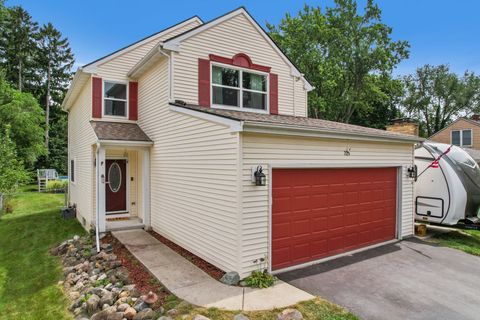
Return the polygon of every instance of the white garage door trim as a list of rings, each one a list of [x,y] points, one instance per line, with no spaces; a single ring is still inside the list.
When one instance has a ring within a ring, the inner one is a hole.
[[[357,165],[353,164],[345,165],[340,163],[334,164],[299,163],[298,163],[282,162],[268,163],[268,251],[268,273],[275,274],[298,269],[317,264],[345,256],[368,250],[377,247],[397,242],[401,239],[402,230],[401,229],[402,225],[401,221],[402,217],[403,169],[403,166],[391,163],[366,165],[362,164]],[[272,201],[272,177],[273,169],[328,169],[375,168],[387,168],[385,167],[397,168],[397,186],[396,209],[396,229],[395,239],[350,251],[336,255],[284,268],[272,271]]]

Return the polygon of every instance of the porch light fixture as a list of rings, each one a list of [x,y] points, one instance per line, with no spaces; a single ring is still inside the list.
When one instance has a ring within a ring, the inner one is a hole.
[[[253,173],[252,181],[253,180],[256,186],[265,186],[266,184],[266,177],[264,173],[263,174],[263,169],[261,165],[258,165],[256,169]]]
[[[408,166],[407,173],[408,177],[414,179],[415,183],[417,181],[418,175],[418,170],[417,165],[413,165],[409,167]]]

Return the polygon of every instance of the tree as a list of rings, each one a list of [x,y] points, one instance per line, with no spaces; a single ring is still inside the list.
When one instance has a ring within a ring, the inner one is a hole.
[[[29,178],[29,176],[23,165],[22,161],[17,158],[16,147],[10,136],[10,129],[8,125],[2,130],[0,130],[0,154],[2,157],[0,163],[0,194],[7,194],[13,192],[17,187],[17,186],[27,182]]]
[[[388,76],[381,77],[377,76],[375,78],[377,82],[376,84],[380,89],[383,97],[380,99],[374,97],[369,103],[369,108],[361,109],[356,110],[352,115],[351,122],[363,126],[381,129],[385,129],[392,119],[401,117],[402,113],[399,107],[399,104],[403,96],[404,91],[403,82],[399,79],[392,79]]]
[[[71,75],[71,69],[74,63],[74,59],[67,38],[62,38],[62,35],[50,22],[40,28],[37,38],[38,48],[36,52],[36,62],[38,77],[38,81],[35,92],[40,101],[44,100],[45,112],[45,145],[48,151],[49,147],[50,111],[50,107],[52,103],[56,103],[58,110],[61,101],[58,97],[63,97],[63,93],[66,91]]]
[[[1,64],[6,73],[7,80],[16,86],[19,91],[23,91],[26,85],[34,76],[33,68],[34,64],[33,58],[36,47],[35,38],[38,28],[38,24],[32,20],[30,14],[21,7],[17,6],[7,9],[7,15],[0,34],[0,58]]]
[[[417,69],[414,74],[404,77],[406,92],[405,96],[402,102],[402,106],[409,115],[419,120],[422,128],[427,137],[432,135],[445,127],[457,117],[480,111],[480,78],[473,73],[467,71],[461,77],[450,71],[448,66],[444,65],[434,66],[426,65]]]
[[[0,74],[0,131],[5,132],[7,128],[11,139],[16,147],[16,152],[18,157],[28,169],[33,169],[33,166],[38,157],[46,153],[43,140],[44,134],[44,130],[42,126],[44,115],[42,108],[31,94],[21,92],[12,88]]]
[[[359,14],[356,2],[352,0],[335,0],[335,6],[326,8],[324,14],[320,7],[314,8],[307,6],[294,18],[288,14],[282,20],[278,26],[266,24],[271,37],[304,73],[306,77],[315,87],[314,91],[309,94],[309,114],[313,117],[320,117],[348,123],[356,112],[362,113],[372,108],[372,99],[376,101],[384,101],[388,99],[388,94],[382,91],[377,78],[391,80],[388,76],[400,61],[408,57],[408,43],[404,41],[393,41],[390,36],[392,29],[381,22],[381,10],[372,0],[368,0],[363,15]]]

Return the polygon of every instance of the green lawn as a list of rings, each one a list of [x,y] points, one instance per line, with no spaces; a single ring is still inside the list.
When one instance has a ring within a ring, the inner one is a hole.
[[[47,250],[54,245],[77,234],[81,234],[84,232],[79,223],[74,220],[65,221],[60,216],[59,209],[63,206],[64,194],[49,194],[34,192],[33,188],[23,188],[24,193],[13,198],[14,211],[10,214],[5,214],[0,217],[0,319],[73,319],[67,310],[68,301],[63,292],[61,287],[57,286],[57,282],[62,279],[62,270],[58,258],[51,256]]]
[[[480,230],[462,230],[460,231],[454,231],[447,233],[437,235],[432,239],[442,245],[446,246],[460,250],[473,255],[480,256]]]

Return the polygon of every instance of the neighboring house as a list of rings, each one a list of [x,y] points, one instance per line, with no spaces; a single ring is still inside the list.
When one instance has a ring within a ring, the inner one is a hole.
[[[428,140],[441,143],[451,144],[465,148],[475,149],[480,150],[480,123],[479,119],[474,116],[472,119],[466,118],[459,118],[452,123],[448,126],[429,137]]]
[[[264,263],[273,272],[316,262],[324,258],[413,235],[413,181],[406,172],[413,164],[413,149],[418,137],[316,119],[307,118],[307,94],[313,87],[243,7],[206,23],[194,17],[86,65],[77,71],[63,104],[69,115],[69,169],[72,177],[69,189],[69,202],[76,205],[78,218],[87,229],[98,224],[100,231],[109,230],[111,217],[136,220],[225,271],[238,271],[243,278]],[[261,165],[266,180],[256,182],[255,175]]]

